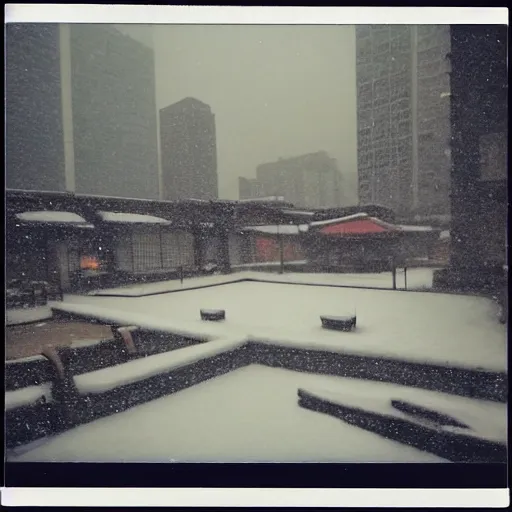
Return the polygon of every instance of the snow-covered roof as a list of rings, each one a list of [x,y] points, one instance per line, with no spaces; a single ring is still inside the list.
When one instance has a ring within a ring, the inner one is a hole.
[[[52,211],[30,211],[16,214],[16,217],[20,220],[24,222],[50,223],[59,224],[71,224],[83,227],[94,227],[93,225],[88,223],[84,218],[72,212]]]
[[[315,212],[308,211],[304,211],[289,209],[281,209],[282,213],[289,214],[297,215],[302,216],[306,216],[310,217],[315,215]]]
[[[252,198],[244,199],[240,199],[239,202],[284,202],[284,196],[268,196],[266,197]]]
[[[311,226],[322,226],[344,222],[354,220],[365,218],[369,218],[368,214],[364,213],[353,214],[348,216],[337,218],[320,221],[315,221],[308,224]]]
[[[420,222],[425,221],[430,222],[434,220],[438,222],[449,222],[451,219],[451,215],[447,214],[432,214],[434,215],[427,216],[415,215],[414,217],[414,221],[416,222]]]
[[[366,213],[358,213],[343,217],[321,221],[316,221],[309,224],[311,226],[324,226],[346,222],[363,219],[367,219],[377,224],[390,230],[396,230],[404,232],[424,232],[433,231],[433,227],[429,226],[401,225],[395,225],[384,221],[375,217],[371,217]]]
[[[244,231],[255,231],[263,233],[274,234],[297,235],[308,230],[308,225],[304,224],[299,226],[295,225],[270,225],[252,226],[248,226],[243,228]]]
[[[128,223],[134,223],[157,224],[171,224],[171,222],[162,218],[148,215],[137,214],[116,212],[111,212],[99,211],[98,213],[103,221],[107,222]]]
[[[406,225],[399,225],[397,226],[401,231],[412,232],[422,232],[433,231],[433,228],[430,226],[426,226]]]

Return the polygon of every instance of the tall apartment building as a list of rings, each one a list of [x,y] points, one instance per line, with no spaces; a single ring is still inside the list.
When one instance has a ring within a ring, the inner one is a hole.
[[[379,204],[392,208],[399,217],[408,218],[448,216],[450,212],[451,133],[450,126],[450,83],[448,55],[450,51],[450,27],[441,25],[380,25],[364,26],[356,26],[356,61],[357,83],[359,197],[361,204]]]
[[[40,190],[66,190],[79,193],[146,198],[158,198],[158,162],[154,60],[153,49],[109,25],[73,24],[39,24],[8,24],[6,28],[6,124],[6,175],[7,187]]]
[[[212,200],[218,198],[218,186],[215,117],[208,105],[194,98],[186,98],[178,102],[160,110],[161,167],[162,173],[163,199],[167,200],[196,199]]]
[[[65,176],[61,88],[59,28],[57,24],[7,24],[5,30],[6,132],[5,136],[6,152],[6,184],[8,188],[65,191]]]
[[[324,151],[318,152],[259,165],[256,170],[257,180],[261,185],[265,196],[283,196],[285,201],[304,208],[324,208],[341,206],[342,190],[341,175],[337,167],[336,160],[332,158]]]

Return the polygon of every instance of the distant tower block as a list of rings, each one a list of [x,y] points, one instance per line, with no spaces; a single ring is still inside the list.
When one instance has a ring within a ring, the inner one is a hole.
[[[213,200],[218,198],[217,154],[215,116],[212,112],[210,106],[194,98],[188,97],[159,111],[162,179],[162,199],[167,200],[196,199]]]
[[[201,309],[200,311],[201,319],[205,321],[218,321],[225,320],[225,310],[217,310]]]

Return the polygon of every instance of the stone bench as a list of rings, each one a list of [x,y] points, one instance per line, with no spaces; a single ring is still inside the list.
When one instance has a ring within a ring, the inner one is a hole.
[[[201,309],[200,312],[201,319],[205,321],[218,321],[225,320],[226,316],[225,314],[225,310],[209,309]]]
[[[352,316],[321,316],[322,327],[326,329],[342,331],[349,331],[353,330],[356,326],[356,316],[354,315]]]

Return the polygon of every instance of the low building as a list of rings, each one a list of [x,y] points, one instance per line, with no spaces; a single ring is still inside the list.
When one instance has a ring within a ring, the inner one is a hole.
[[[94,286],[114,286],[120,284],[176,277],[184,273],[189,275],[202,273],[206,264],[213,263],[224,272],[230,272],[230,252],[236,253],[233,237],[238,224],[275,222],[284,217],[279,208],[286,203],[275,204],[228,201],[191,201],[175,202],[131,199],[58,193],[7,190],[6,199],[7,275],[9,280],[38,281],[52,282],[66,292],[80,289],[85,283]]]
[[[283,159],[259,165],[256,170],[257,183],[261,184],[266,195],[283,195],[285,200],[293,204],[297,207],[312,208],[339,207],[342,202],[343,193],[342,186],[342,177],[335,159],[331,158],[324,150],[319,152]]]
[[[239,177],[239,200],[260,198],[265,196],[263,184],[256,179],[251,179],[243,177]]]
[[[244,228],[243,232],[251,259],[251,263],[261,264],[264,263],[280,263],[282,253],[283,263],[296,263],[305,261],[305,254],[301,236],[307,231],[308,225],[263,225],[261,226],[248,226]]]
[[[392,224],[370,216],[365,213],[359,213],[340,218],[311,222],[304,238],[305,250],[309,264],[323,270],[352,271],[367,271],[376,272],[388,270],[398,266],[407,266],[411,260],[422,258],[428,259],[432,252],[433,244],[438,234],[433,228],[418,226],[404,226]]]

